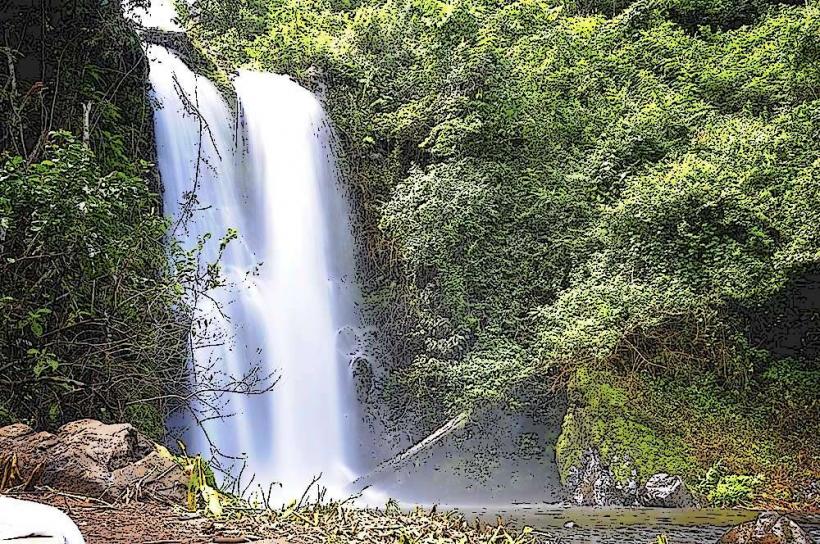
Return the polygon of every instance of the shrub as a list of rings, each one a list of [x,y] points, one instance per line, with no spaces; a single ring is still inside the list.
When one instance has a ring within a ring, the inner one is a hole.
[[[718,461],[707,472],[695,489],[704,496],[712,506],[721,507],[750,506],[763,481],[763,476],[754,476],[730,474],[722,462]]]
[[[190,268],[185,255],[178,252],[173,273],[164,240],[168,223],[156,213],[157,196],[149,191],[144,178],[124,171],[103,171],[92,151],[66,133],[53,133],[42,160],[29,165],[19,156],[7,158],[0,165],[0,390],[6,418],[25,421],[40,427],[53,427],[64,421],[87,416],[119,421],[135,415],[154,437],[160,432],[156,425],[170,409],[169,399],[184,391],[188,322],[180,283]]]

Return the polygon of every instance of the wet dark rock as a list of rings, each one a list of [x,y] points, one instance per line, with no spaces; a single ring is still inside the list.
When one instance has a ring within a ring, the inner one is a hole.
[[[686,487],[681,477],[662,473],[651,476],[645,484],[638,492],[638,501],[642,506],[669,508],[682,508],[695,506],[695,501],[688,489]]]
[[[616,487],[622,499],[622,503],[626,506],[634,506],[639,505],[638,495],[639,489],[637,471],[633,464],[632,460],[628,455],[624,455],[622,459],[616,456],[612,461],[613,465],[619,463],[621,464],[622,468],[630,470],[630,476],[625,482],[616,482]]]
[[[762,512],[756,520],[741,524],[733,528],[721,537],[717,544],[811,544],[812,541],[805,531],[796,523],[786,516],[776,512]]]
[[[603,464],[599,454],[593,450],[589,450],[583,455],[579,466],[570,468],[567,484],[569,491],[569,498],[572,503],[581,506],[607,506],[623,504],[623,492],[618,486],[611,470]]]

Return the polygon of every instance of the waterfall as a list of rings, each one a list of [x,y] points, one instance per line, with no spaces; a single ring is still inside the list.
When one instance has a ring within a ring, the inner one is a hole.
[[[234,416],[203,422],[204,433],[194,424],[186,435],[189,450],[207,452],[216,446],[224,458],[245,458],[244,478],[261,484],[282,483],[275,496],[285,501],[298,497],[313,477],[322,474],[320,482],[332,495],[341,496],[354,475],[358,426],[349,363],[357,356],[360,325],[349,210],[340,188],[332,148],[332,132],[319,102],[313,95],[285,76],[243,71],[234,80],[237,104],[235,113],[210,81],[191,72],[178,57],[158,46],[149,46],[150,78],[157,104],[155,115],[157,151],[166,214],[177,220],[191,217],[175,226],[174,236],[191,249],[206,235],[211,235],[202,252],[203,261],[215,260],[219,251],[218,239],[234,228],[238,234],[221,257],[222,273],[229,283],[210,298],[197,299],[197,324],[208,322],[208,346],[194,347],[191,363],[195,380],[240,376],[258,367],[261,375],[276,374],[280,379],[271,392],[259,395],[227,394],[222,412]]]

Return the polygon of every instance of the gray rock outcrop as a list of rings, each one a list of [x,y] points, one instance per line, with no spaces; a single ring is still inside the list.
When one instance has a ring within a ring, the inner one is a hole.
[[[662,473],[651,476],[645,484],[638,490],[638,501],[642,506],[669,508],[681,508],[692,507],[696,504],[694,498],[686,487],[681,477]]]
[[[159,454],[154,443],[142,436],[130,424],[105,424],[95,420],[86,419],[72,422],[60,427],[56,433],[36,432],[26,425],[18,424],[0,428],[0,459],[15,457],[16,470],[13,479],[5,483],[7,487],[15,486],[31,488],[37,485],[46,485],[62,491],[113,501],[126,496],[130,498],[149,498],[178,503],[185,499],[187,478],[183,470],[174,460]]]
[[[569,499],[573,504],[581,506],[607,506],[623,504],[623,495],[617,485],[616,480],[611,470],[602,463],[600,456],[597,452],[590,450],[584,453],[579,466],[570,469],[567,484],[569,491]]]

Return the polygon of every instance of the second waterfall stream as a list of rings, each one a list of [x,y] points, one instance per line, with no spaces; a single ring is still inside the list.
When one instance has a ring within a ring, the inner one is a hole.
[[[231,417],[203,422],[204,432],[189,420],[188,450],[209,453],[215,445],[225,459],[237,458],[236,467],[246,462],[243,476],[267,487],[275,481],[274,500],[295,499],[318,474],[331,497],[345,494],[345,485],[355,478],[358,418],[349,365],[360,349],[356,333],[360,327],[349,209],[340,187],[332,149],[332,132],[317,97],[285,76],[243,71],[234,80],[237,104],[234,112],[210,80],[192,73],[179,58],[159,46],[149,46],[150,78],[156,100],[155,123],[159,171],[162,177],[165,212],[176,221],[172,235],[190,249],[209,236],[202,253],[203,262],[217,258],[220,238],[235,230],[236,238],[227,245],[219,264],[228,285],[196,301],[199,324],[208,324],[208,346],[193,346],[194,379],[220,380],[258,370],[257,376],[275,375],[280,379],[271,392],[263,395],[227,394],[220,410]]]

